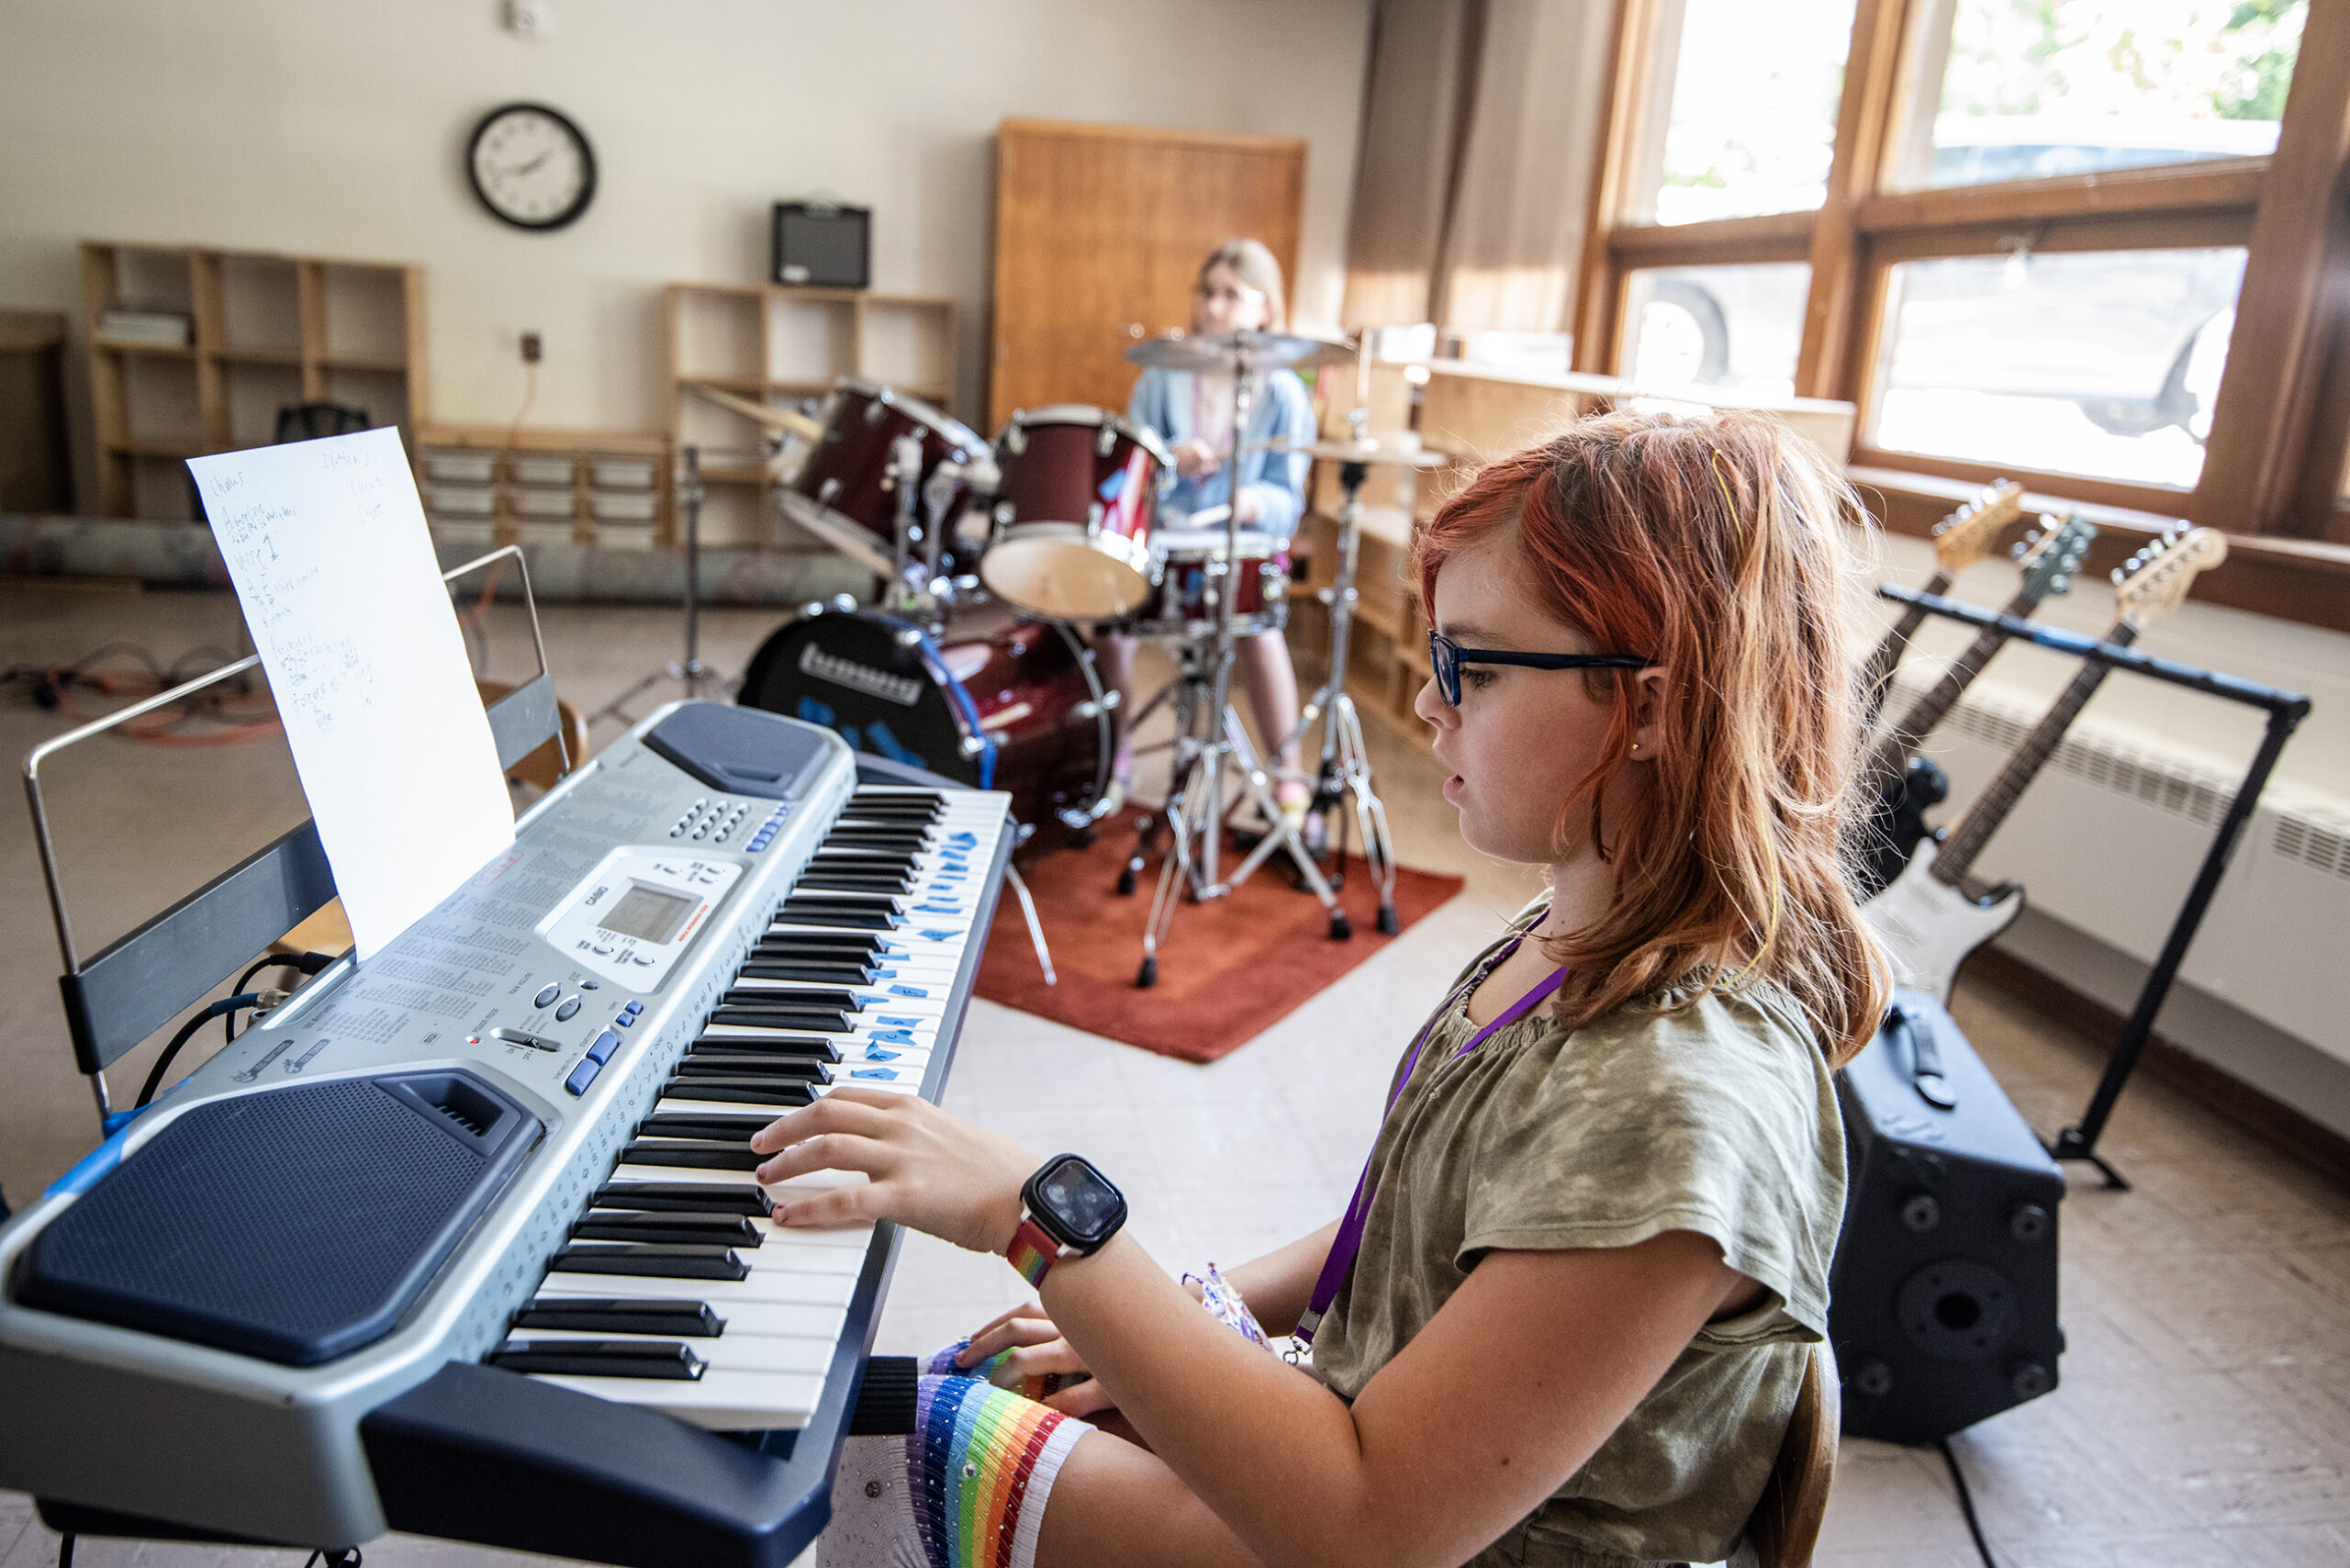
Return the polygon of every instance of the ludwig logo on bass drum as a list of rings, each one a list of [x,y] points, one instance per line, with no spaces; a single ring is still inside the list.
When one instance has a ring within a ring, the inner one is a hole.
[[[811,644],[803,648],[797,664],[801,672],[816,678],[911,708],[917,702],[924,684],[912,678],[891,674],[823,651]]]

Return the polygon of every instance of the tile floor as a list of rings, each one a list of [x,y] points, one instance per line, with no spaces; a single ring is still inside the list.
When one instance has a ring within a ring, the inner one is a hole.
[[[2062,1215],[2068,1354],[2058,1393],[1981,1424],[1955,1441],[2006,1568],[2350,1565],[2350,1195],[2157,1085],[2142,1082],[2124,1098],[2103,1146],[2138,1184],[2125,1194],[2078,1182]],[[1170,1269],[1245,1258],[1322,1223],[1342,1204],[1373,1126],[1402,1020],[1425,1010],[1460,960],[1531,887],[1525,874],[1465,852],[1417,747],[1373,723],[1370,738],[1405,858],[1469,877],[1466,891],[1347,979],[1223,1061],[1203,1068],[1158,1058],[982,1002],[971,1009],[947,1104],[1037,1147],[1077,1147],[1101,1158],[1133,1197],[1136,1230]],[[276,743],[180,751],[109,742],[57,773],[59,839],[86,947],[106,939],[299,820],[299,792]],[[0,1186],[19,1197],[37,1191],[92,1142],[91,1103],[67,1057],[54,990],[56,958],[29,832],[0,823]],[[1845,1445],[1818,1562],[1826,1568],[1958,1568],[1975,1560],[1939,1457],[1857,1439]],[[229,603],[212,594],[134,594],[0,579],[0,666],[64,661],[116,638],[142,643],[166,658],[234,633]],[[1957,1014],[2033,1125],[2051,1131],[2085,1104],[2098,1065],[2092,1049],[1991,991],[1962,985]],[[879,1337],[884,1351],[926,1351],[1019,1298],[1002,1263],[916,1238],[904,1249]],[[659,610],[550,606],[543,612],[559,689],[590,711],[675,651],[675,616]],[[224,1568],[289,1555],[94,1540],[83,1563]],[[369,1549],[370,1568],[491,1568],[521,1556],[397,1537]],[[0,1493],[0,1568],[47,1568],[57,1547],[22,1496]],[[705,655],[734,671],[779,617],[729,609],[705,618]],[[0,690],[0,752],[14,758],[65,724]],[[495,621],[491,674],[528,672],[527,633],[504,611]]]

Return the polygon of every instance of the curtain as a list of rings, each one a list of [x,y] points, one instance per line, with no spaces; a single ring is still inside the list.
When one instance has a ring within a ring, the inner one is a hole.
[[[1550,332],[1568,329],[1603,106],[1614,0],[1378,0],[1350,232],[1345,316],[1349,327],[1434,322],[1449,330]]]

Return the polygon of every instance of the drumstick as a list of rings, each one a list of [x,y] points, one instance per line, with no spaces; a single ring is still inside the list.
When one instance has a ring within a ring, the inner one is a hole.
[[[762,425],[812,442],[822,438],[823,427],[821,422],[797,411],[767,406],[719,388],[688,382],[687,389],[694,394]]]

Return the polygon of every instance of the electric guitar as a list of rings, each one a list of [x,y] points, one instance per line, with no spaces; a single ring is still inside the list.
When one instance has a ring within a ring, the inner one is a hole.
[[[1978,856],[2109,671],[2110,666],[2092,659],[2083,667],[1962,820],[1942,842],[1924,841],[1900,877],[1861,908],[1863,917],[1891,951],[1899,984],[1925,990],[1947,1001],[1958,969],[1971,953],[2010,925],[2024,908],[2022,888],[2005,882],[1979,898],[1968,891],[1964,881]],[[2115,574],[2118,615],[2103,640],[2126,646],[2153,621],[2177,609],[2196,577],[2225,558],[2226,539],[2215,530],[2180,526],[2150,543]]]
[[[1864,824],[1854,851],[1852,871],[1862,898],[1872,897],[1900,874],[1925,832],[1924,811],[1946,798],[1949,781],[1937,763],[1911,755],[1951,709],[2006,639],[1987,630],[1977,636],[1946,669],[1941,678],[1874,741],[1859,771],[1857,793],[1863,804]],[[2012,552],[2023,574],[2018,591],[2002,609],[2009,616],[2028,618],[2045,599],[2066,592],[2096,535],[2096,526],[2074,515],[2061,522],[2043,517],[2044,527],[2021,540]]]
[[[1997,480],[1933,526],[1931,540],[1936,557],[1936,569],[1919,591],[1938,596],[1946,594],[1963,570],[1991,554],[2005,529],[2022,516],[2023,486],[2010,480]],[[1864,708],[1862,722],[1863,732],[1874,727],[1895,668],[1927,612],[1909,604],[1863,666],[1860,678]]]

